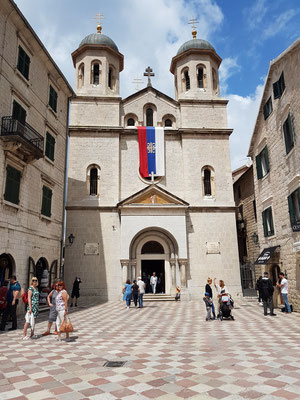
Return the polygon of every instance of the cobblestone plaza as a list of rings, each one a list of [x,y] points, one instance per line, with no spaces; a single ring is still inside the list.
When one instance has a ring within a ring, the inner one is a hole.
[[[142,400],[157,399],[164,400],[187,399],[300,399],[300,344],[299,340],[300,326],[300,314],[287,315],[278,311],[276,317],[264,317],[262,308],[255,302],[243,300],[242,304],[234,310],[235,321],[205,321],[205,308],[203,302],[166,302],[146,303],[144,309],[126,309],[123,303],[111,302],[87,308],[83,307],[74,310],[71,317],[75,330],[72,334],[73,342],[57,342],[55,335],[40,337],[46,328],[47,313],[39,314],[36,330],[37,339],[25,342],[21,340],[23,320],[19,320],[19,330],[12,332],[6,332],[0,335],[0,398],[24,400],[57,399]],[[108,361],[126,361],[122,367],[110,368],[103,365]]]

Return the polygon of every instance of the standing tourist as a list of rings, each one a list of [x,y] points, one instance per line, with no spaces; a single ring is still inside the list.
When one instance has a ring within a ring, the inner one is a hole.
[[[210,294],[207,292],[206,292],[204,297],[203,300],[205,303],[207,315],[206,313],[206,321],[209,321],[211,318],[212,301],[212,299],[210,298]]]
[[[47,301],[50,308],[49,312],[48,323],[48,329],[42,335],[42,336],[46,336],[50,334],[50,331],[53,323],[55,323],[55,330],[54,334],[58,334],[56,326],[57,313],[56,308],[56,298],[59,292],[57,283],[55,283],[55,285],[53,289],[49,294],[47,298]]]
[[[141,278],[141,277],[136,278],[138,279],[137,286],[138,284],[139,292],[138,298],[139,304],[139,308],[143,308],[143,296],[145,292],[145,288],[146,286],[144,282]]]
[[[132,290],[132,295],[135,307],[137,307],[139,291],[139,286],[137,285],[137,281],[135,280],[133,281]]]
[[[28,290],[28,299],[27,312],[25,316],[25,321],[23,333],[23,340],[26,340],[30,338],[27,335],[27,330],[30,324],[31,329],[31,333],[30,337],[34,337],[34,332],[35,324],[39,309],[39,292],[37,288],[38,284],[38,280],[35,276],[31,280],[30,286]]]
[[[260,284],[262,301],[263,301],[264,315],[267,316],[267,309],[269,306],[270,310],[270,315],[272,316],[276,316],[273,311],[273,296],[274,288],[271,279],[268,278],[268,272],[264,272],[264,275],[262,279]]]
[[[205,293],[209,293],[209,296],[212,301],[211,304],[211,310],[213,315],[213,319],[217,318],[216,317],[215,313],[215,309],[214,304],[212,298],[213,300],[213,294],[211,286],[212,284],[212,280],[209,276],[207,279],[207,283],[205,287]]]
[[[290,305],[288,301],[288,282],[286,278],[285,277],[283,272],[281,272],[279,273],[280,283],[278,282],[277,281],[276,286],[280,288],[282,297],[284,301],[285,305],[285,312],[287,313],[291,313],[291,309]]]
[[[6,307],[3,313],[0,327],[0,331],[4,331],[5,330],[5,326],[9,315],[11,315],[12,319],[12,327],[8,329],[11,330],[16,330],[17,328],[17,318],[16,314],[18,302],[17,298],[21,289],[21,285],[17,282],[15,274],[14,275],[10,277],[10,284],[6,297]]]
[[[262,276],[260,276],[257,281],[255,287],[255,288],[258,292],[258,302],[261,303],[262,301],[261,292],[261,288],[260,290],[261,284]]]
[[[126,302],[126,306],[128,310],[130,308],[132,293],[132,284],[131,284],[129,279],[128,278],[123,289],[124,297],[123,295],[123,300],[127,301]]]
[[[154,294],[156,293],[157,277],[155,272],[153,272],[153,275],[151,277],[150,282],[152,290],[153,295]]]
[[[219,280],[219,284],[220,285],[216,284],[216,278],[214,278],[214,285],[217,291],[218,295],[218,317],[219,319],[221,304],[222,306],[222,295],[224,295],[228,293],[227,287],[226,287],[224,282],[223,280]]]
[[[70,307],[73,307],[73,300],[75,296],[75,307],[77,307],[77,301],[80,296],[79,290],[80,292],[79,284],[80,286],[81,281],[79,277],[75,277],[75,279],[73,283],[73,285],[71,297],[71,303]]]
[[[58,294],[56,297],[56,306],[57,316],[56,323],[58,335],[57,341],[61,341],[61,335],[60,328],[68,313],[68,309],[67,305],[68,299],[69,297],[67,293],[65,284],[62,280],[57,283],[57,288]],[[69,334],[70,333],[66,332],[66,341],[70,341]]]

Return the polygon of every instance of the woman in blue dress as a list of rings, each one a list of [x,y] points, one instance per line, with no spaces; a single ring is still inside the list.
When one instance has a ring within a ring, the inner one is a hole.
[[[132,293],[132,284],[131,284],[129,279],[128,278],[123,289],[123,295],[124,293],[123,300],[127,301],[126,302],[126,306],[128,310],[130,308]]]

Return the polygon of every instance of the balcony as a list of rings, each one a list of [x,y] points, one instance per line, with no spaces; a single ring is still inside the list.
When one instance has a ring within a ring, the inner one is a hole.
[[[44,147],[44,138],[33,128],[27,123],[24,124],[10,116],[2,117],[1,132],[1,139],[8,143],[4,146],[4,150],[12,152],[16,154],[22,158],[25,162],[29,162],[43,157]]]

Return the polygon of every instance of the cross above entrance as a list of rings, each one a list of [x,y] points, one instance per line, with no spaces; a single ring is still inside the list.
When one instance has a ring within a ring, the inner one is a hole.
[[[147,86],[150,87],[152,86],[151,82],[151,78],[149,77],[153,77],[156,75],[153,72],[152,67],[151,69],[149,65],[145,70],[144,76],[147,76],[148,78],[148,82]]]

